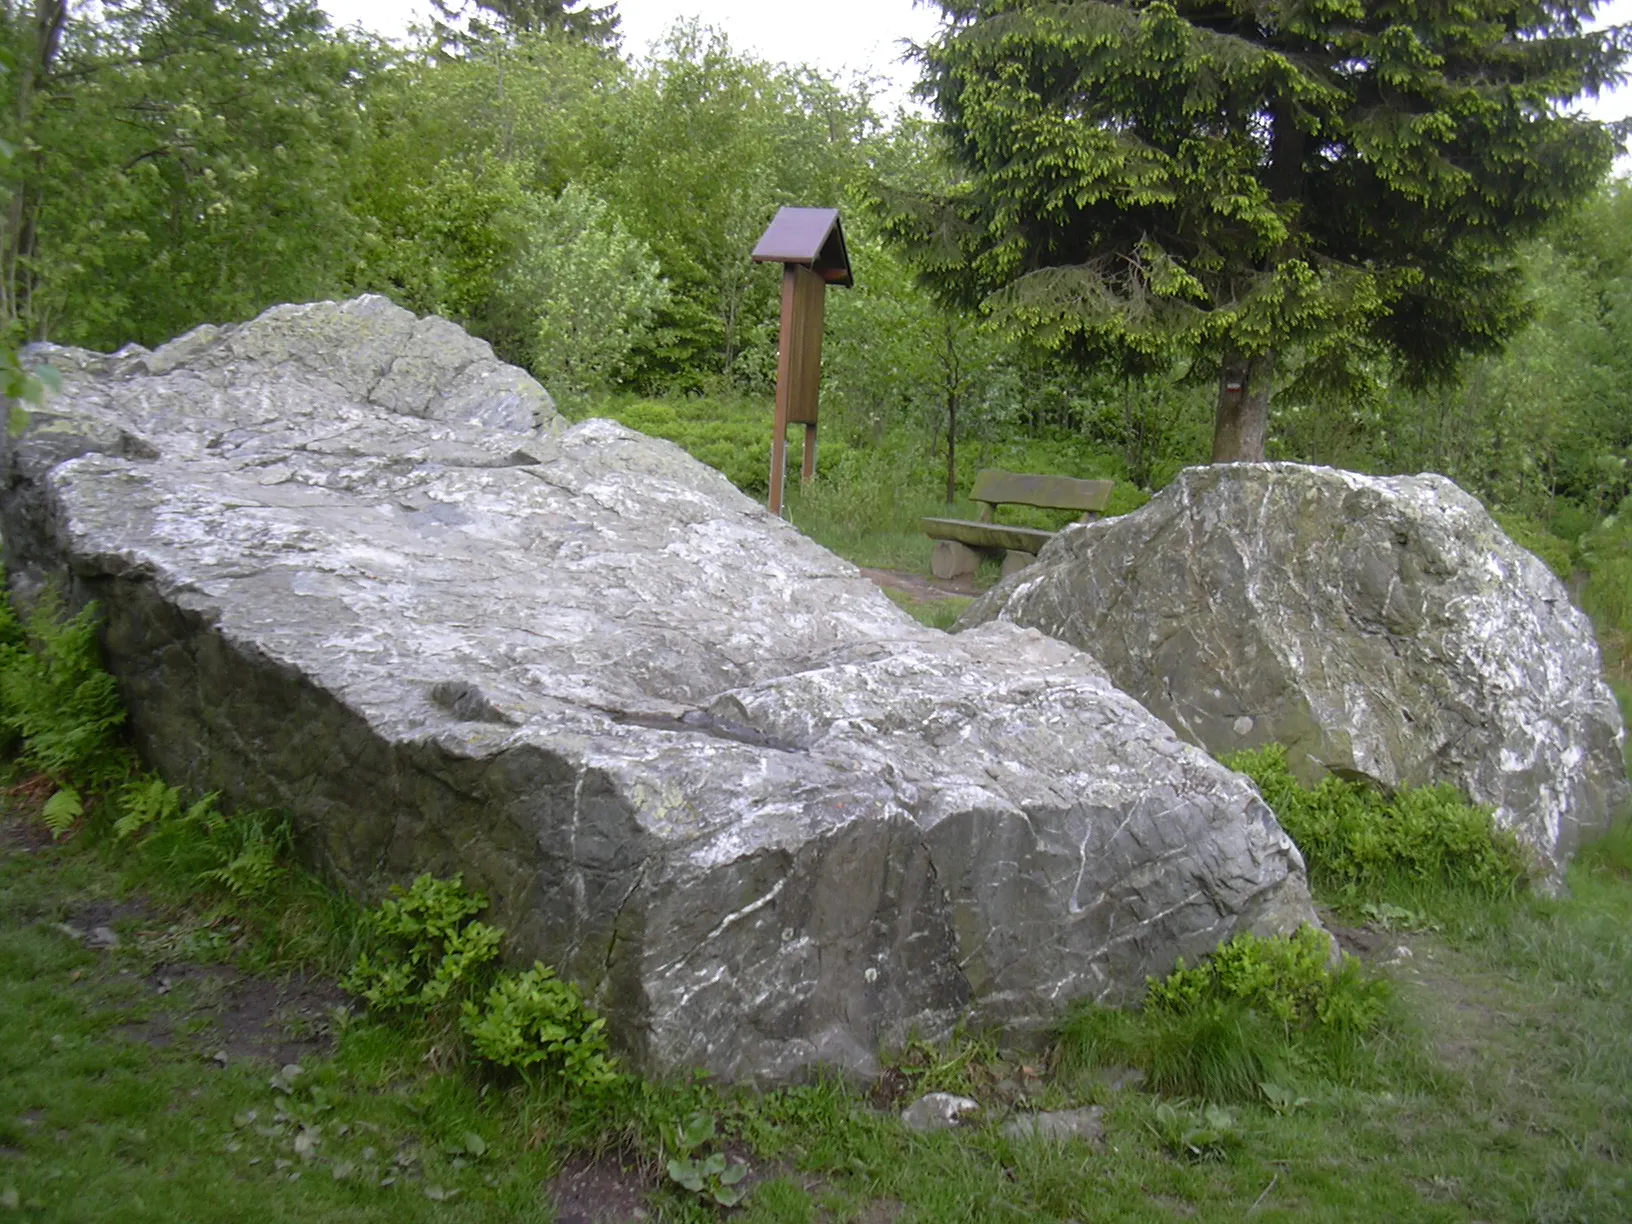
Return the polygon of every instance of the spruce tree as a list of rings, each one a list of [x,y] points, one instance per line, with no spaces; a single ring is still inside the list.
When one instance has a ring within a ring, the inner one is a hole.
[[[1213,461],[1263,458],[1271,383],[1295,378],[1332,383],[1358,378],[1385,353],[1409,379],[1444,377],[1466,355],[1498,348],[1525,319],[1523,284],[1512,256],[1516,245],[1591,193],[1607,173],[1617,148],[1613,130],[1578,114],[1575,101],[1621,79],[1632,31],[1585,32],[1595,0],[939,0],[949,22],[923,53],[924,86],[962,180],[950,196],[897,196],[887,205],[892,233],[912,247],[930,285],[948,300],[998,311],[1031,336],[1085,364],[1112,361],[1130,370],[1186,358],[1219,381]]]

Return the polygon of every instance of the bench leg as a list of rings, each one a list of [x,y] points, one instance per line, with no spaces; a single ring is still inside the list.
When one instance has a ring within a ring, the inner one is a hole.
[[[1002,576],[1005,578],[1029,566],[1036,561],[1036,555],[1021,550],[1009,549],[1005,553],[1002,565]]]
[[[931,572],[936,578],[948,580],[976,573],[979,567],[980,553],[957,541],[949,540],[936,540],[932,551]]]

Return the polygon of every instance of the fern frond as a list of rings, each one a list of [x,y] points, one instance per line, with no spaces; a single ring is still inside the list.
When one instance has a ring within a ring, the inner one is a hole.
[[[74,788],[64,786],[47,800],[42,809],[42,817],[54,840],[59,838],[71,828],[84,812],[82,797]]]

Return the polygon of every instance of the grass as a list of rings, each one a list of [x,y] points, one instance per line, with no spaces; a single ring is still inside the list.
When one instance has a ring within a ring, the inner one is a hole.
[[[919,600],[904,592],[894,589],[886,589],[885,593],[891,600],[925,625],[945,631],[949,631],[958,618],[973,601],[970,597],[953,597]]]

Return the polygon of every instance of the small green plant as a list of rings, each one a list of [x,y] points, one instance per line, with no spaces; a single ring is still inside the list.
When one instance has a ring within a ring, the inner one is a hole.
[[[1391,794],[1353,780],[1328,775],[1314,788],[1303,787],[1288,769],[1284,747],[1275,745],[1223,758],[1226,766],[1250,776],[1306,859],[1312,882],[1352,903],[1382,899],[1392,890],[1441,889],[1497,900],[1519,891],[1528,874],[1525,858],[1512,834],[1495,826],[1489,809],[1470,804],[1450,786],[1403,788]]]
[[[738,1205],[746,1195],[746,1188],[741,1185],[749,1167],[741,1162],[728,1162],[726,1155],[718,1150],[704,1152],[706,1148],[712,1146],[716,1132],[716,1120],[711,1114],[696,1111],[683,1122],[666,1127],[665,1139],[667,1146],[677,1154],[669,1159],[666,1166],[669,1178],[682,1187],[716,1204],[728,1207]]]
[[[379,946],[359,956],[341,986],[364,999],[376,1010],[434,1010],[470,989],[478,970],[497,957],[502,932],[473,918],[487,906],[486,896],[466,892],[460,875],[441,880],[427,873],[418,877],[407,890],[393,886],[390,896],[364,917],[364,929]]]
[[[1242,1141],[1235,1114],[1222,1106],[1207,1104],[1198,1109],[1163,1102],[1158,1104],[1147,1127],[1165,1149],[1176,1157],[1198,1162],[1224,1159],[1232,1149],[1240,1146]]]
[[[1370,924],[1384,931],[1437,931],[1441,926],[1414,909],[1387,902],[1365,902],[1358,907],[1358,912]]]
[[[117,806],[120,813],[113,826],[115,838],[122,841],[151,828],[182,816],[183,802],[180,788],[168,785],[156,775],[147,775],[128,782],[117,794]],[[206,796],[200,803],[213,804],[215,796]]]
[[[1259,937],[1245,931],[1224,944],[1193,970],[1185,967],[1182,957],[1168,978],[1147,980],[1146,1009],[1177,1015],[1192,1012],[1207,1002],[1235,1002],[1273,1019],[1289,1029],[1323,1027],[1363,1034],[1376,1030],[1386,1013],[1387,987],[1380,979],[1368,979],[1353,958],[1344,956],[1336,969],[1329,967],[1330,939],[1322,930],[1306,924],[1289,936]]]
[[[284,873],[286,857],[292,846],[292,830],[287,819],[270,812],[246,812],[228,818],[214,808],[213,795],[188,809],[189,816],[207,803],[206,811],[213,820],[205,825],[206,843],[216,854],[218,865],[204,869],[197,874],[200,881],[218,885],[236,898],[250,900],[266,896]]]
[[[287,861],[294,836],[287,815],[254,809],[227,815],[218,808],[218,793],[212,792],[186,804],[181,788],[172,786],[152,773],[129,780],[114,794],[114,840],[138,843],[144,856],[170,874],[182,876],[206,887],[222,890],[241,901],[265,899],[287,872]]]
[[[1275,1114],[1282,1116],[1290,1114],[1310,1103],[1309,1098],[1298,1094],[1295,1090],[1271,1081],[1265,1081],[1258,1085],[1266,1103]]]
[[[1001,1057],[994,1035],[987,1033],[968,1033],[960,1027],[948,1040],[934,1043],[914,1036],[905,1046],[888,1057],[886,1063],[892,1073],[911,1086],[912,1093],[949,1092],[961,1095],[979,1095],[995,1080],[990,1069]]]
[[[461,1026],[481,1058],[526,1073],[541,1065],[559,1074],[566,1083],[583,1091],[605,1088],[618,1080],[618,1073],[604,1034],[605,1020],[590,1013],[576,987],[557,978],[551,968],[538,963],[522,974],[501,974],[480,1007],[471,1001],[464,1002]]]

